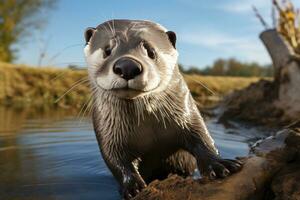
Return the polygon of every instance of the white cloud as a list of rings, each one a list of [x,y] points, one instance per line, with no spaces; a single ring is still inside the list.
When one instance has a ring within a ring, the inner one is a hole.
[[[193,44],[209,47],[217,47],[221,45],[236,44],[239,42],[239,39],[225,34],[219,33],[216,31],[200,31],[202,32],[192,33],[192,32],[180,34],[183,41],[188,43]]]
[[[255,61],[264,64],[271,62],[267,52],[262,44],[257,37],[246,37],[229,35],[215,31],[196,33],[186,33],[181,34],[181,42],[189,44],[196,45],[203,49],[207,49],[212,50],[216,52],[218,57],[225,57],[223,56],[231,57],[235,57],[242,60],[247,61]]]
[[[223,4],[218,8],[221,9],[221,10],[233,13],[242,14],[246,14],[250,12],[253,12],[252,7],[253,6],[255,6],[263,15],[267,15],[271,13],[272,5],[272,0],[235,0],[230,3],[227,3]],[[291,0],[296,8],[299,7],[300,7],[300,1],[298,0]],[[279,4],[281,1],[282,0],[278,0]]]
[[[238,22],[239,21],[244,20],[242,25],[234,27],[229,27],[223,30],[222,29],[218,30],[210,27],[213,25],[209,25],[210,28],[202,27],[201,30],[188,30],[192,32],[181,32],[180,37],[182,43],[196,45],[202,51],[210,51],[215,58],[224,57],[235,57],[241,60],[248,61],[255,61],[264,64],[271,63],[270,57],[262,42],[259,40],[258,36],[259,32],[263,30],[263,28],[258,20],[255,16],[252,8],[253,4],[259,11],[270,27],[272,26],[271,12],[272,6],[272,0],[224,0],[219,3],[212,6],[213,10],[218,10],[225,15],[229,13],[234,16],[229,16],[232,18],[236,17]],[[243,35],[239,35],[232,30],[233,28],[245,30],[243,31],[238,31],[244,33]],[[300,8],[300,0],[292,0],[296,8]],[[238,19],[239,17],[244,17],[240,19]],[[219,24],[215,24],[216,27]]]
[[[220,7],[222,10],[234,13],[245,13],[252,12],[252,6],[256,6],[257,8],[261,10],[261,9],[268,10],[268,12],[271,5],[271,0],[242,0],[244,1],[238,0],[240,1],[234,1],[231,3],[224,4]]]

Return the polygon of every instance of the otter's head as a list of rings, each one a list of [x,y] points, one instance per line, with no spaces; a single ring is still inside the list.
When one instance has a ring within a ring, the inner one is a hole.
[[[121,98],[131,99],[148,94],[165,90],[172,77],[177,61],[178,54],[175,47],[176,39],[175,33],[167,30],[158,24],[149,21],[129,20],[114,20],[103,23],[96,28],[88,28],[85,33],[86,46],[84,50],[92,85],[98,89],[111,93],[111,94]]]

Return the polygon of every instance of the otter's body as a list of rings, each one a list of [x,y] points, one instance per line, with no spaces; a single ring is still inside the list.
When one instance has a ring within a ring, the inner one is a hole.
[[[165,178],[169,173],[174,172],[186,175],[191,175],[196,168],[196,163],[194,158],[188,153],[180,153],[184,158],[166,160],[173,154],[181,149],[186,139],[185,137],[192,127],[192,119],[199,119],[198,123],[201,131],[206,134],[205,126],[201,117],[186,85],[181,75],[178,72],[174,74],[174,83],[170,84],[170,88],[162,94],[158,94],[141,100],[121,100],[114,97],[110,97],[95,106],[93,114],[93,120],[95,129],[103,156],[107,160],[106,156],[119,157],[128,160],[130,163],[140,158],[139,167],[140,173],[147,183],[156,178]],[[211,145],[212,151],[216,152],[211,139],[207,134],[208,145]],[[154,174],[159,176],[155,178]]]
[[[88,29],[86,33],[87,46],[85,50],[87,61],[89,65],[89,73],[94,93],[93,123],[98,141],[104,160],[121,185],[123,196],[127,198],[134,196],[152,180],[165,178],[169,173],[176,173],[184,176],[191,175],[197,167],[203,175],[213,177],[224,177],[240,168],[240,162],[233,160],[225,160],[220,158],[212,140],[187,86],[177,66],[177,52],[175,48],[176,38],[174,32],[168,32],[160,25],[147,21],[114,20],[100,25],[95,29]],[[112,43],[116,39],[114,47],[107,51],[107,45]]]

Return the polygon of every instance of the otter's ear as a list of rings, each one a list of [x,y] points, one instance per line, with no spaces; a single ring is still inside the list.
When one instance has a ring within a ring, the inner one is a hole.
[[[171,31],[167,31],[166,34],[167,34],[170,41],[174,48],[176,49],[176,36],[175,32]]]
[[[91,27],[90,27],[86,29],[84,35],[86,43],[87,44],[90,40],[96,30],[95,28]]]

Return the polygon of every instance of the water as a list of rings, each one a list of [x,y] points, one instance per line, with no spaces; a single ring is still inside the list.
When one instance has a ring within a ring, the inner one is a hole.
[[[88,118],[79,119],[74,113],[51,110],[43,112],[39,114],[29,111],[18,112],[1,108],[0,114],[0,200],[8,200],[19,199],[26,200],[41,199],[45,200],[52,199],[58,200],[113,199],[119,199],[118,189],[118,185],[105,165],[101,157],[93,130],[91,122]],[[249,141],[253,136],[246,134],[240,134],[241,130],[243,132],[250,130],[234,129],[226,129],[221,125],[217,124],[213,118],[207,121],[208,127],[222,156],[229,158],[246,155],[249,149]]]

